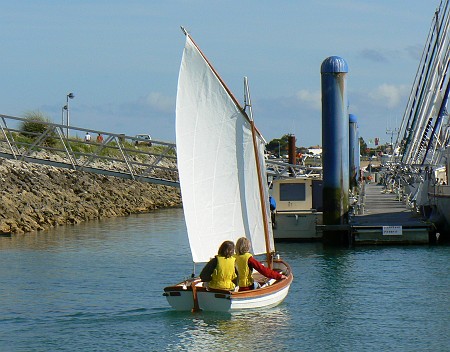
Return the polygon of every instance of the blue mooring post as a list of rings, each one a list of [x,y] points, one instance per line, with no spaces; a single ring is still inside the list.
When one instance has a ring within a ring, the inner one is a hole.
[[[360,186],[361,178],[361,156],[360,143],[360,139],[359,130],[357,126],[356,136],[355,155],[355,166],[357,173],[357,182],[358,186]]]
[[[325,226],[323,233],[323,244],[328,245],[349,245],[348,219],[349,203],[348,193],[349,189],[349,131],[348,102],[346,88],[346,76],[348,72],[348,66],[344,59],[336,56],[331,56],[323,61],[321,68],[322,102],[322,134],[323,156],[323,222]]]
[[[359,143],[357,123],[357,118],[354,114],[349,114],[349,165],[350,185],[350,189],[353,190],[357,187],[358,183],[359,165]]]

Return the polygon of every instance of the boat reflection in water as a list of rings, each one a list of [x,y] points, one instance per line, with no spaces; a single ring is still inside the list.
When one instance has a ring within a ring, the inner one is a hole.
[[[189,320],[189,324],[182,329],[174,338],[174,342],[168,342],[167,349],[174,350],[196,351],[243,350],[265,350],[269,346],[273,347],[274,340],[276,341],[277,349],[281,351],[293,350],[285,339],[279,337],[284,336],[285,330],[292,318],[287,307],[276,307],[268,309],[223,313],[205,312],[200,314],[194,318],[190,315],[186,315]]]

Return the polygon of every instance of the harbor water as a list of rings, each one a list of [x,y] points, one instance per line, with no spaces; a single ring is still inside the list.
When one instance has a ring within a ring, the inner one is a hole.
[[[57,228],[44,232],[0,238],[0,351],[275,351],[450,351],[450,246],[359,247],[351,249],[324,249],[321,244],[277,243],[277,250],[292,266],[295,277],[288,296],[282,304],[275,308],[226,314],[210,313],[185,313],[173,311],[162,294],[164,287],[191,275],[192,266],[182,209],[166,209],[151,213]]]

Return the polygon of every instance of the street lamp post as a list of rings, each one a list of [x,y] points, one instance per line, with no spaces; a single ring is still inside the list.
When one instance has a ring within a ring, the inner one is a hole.
[[[64,105],[62,108],[62,118],[61,125],[64,125],[64,111],[67,110],[67,105]],[[63,133],[64,135],[64,132]]]
[[[280,147],[280,141],[278,141],[278,150],[279,154],[278,152],[278,157],[281,158]]]
[[[75,97],[73,93],[68,93],[66,97],[66,105],[64,108],[67,112],[67,130],[66,132],[67,136],[65,137],[69,138],[69,134],[70,120],[69,100],[69,99],[73,99]]]
[[[390,134],[391,138],[390,137],[391,152],[392,156],[394,155],[393,140],[393,135],[398,133],[398,129],[396,128],[394,128],[394,130],[387,129],[386,132],[386,134]]]

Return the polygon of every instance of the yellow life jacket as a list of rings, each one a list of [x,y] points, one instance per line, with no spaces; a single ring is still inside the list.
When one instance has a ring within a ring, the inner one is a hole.
[[[252,285],[253,285],[254,281],[252,275],[252,270],[249,269],[248,262],[249,258],[253,255],[249,253],[244,253],[246,254],[239,255],[235,255],[236,259],[236,263],[238,274],[238,283],[239,287],[248,287]]]
[[[212,274],[212,278],[209,283],[209,287],[213,288],[220,289],[234,290],[235,284],[231,281],[236,278],[235,269],[235,257],[226,258],[221,256],[216,256],[217,260],[217,265]]]

